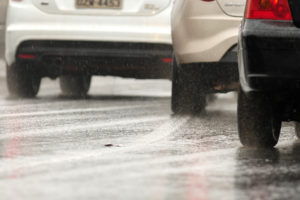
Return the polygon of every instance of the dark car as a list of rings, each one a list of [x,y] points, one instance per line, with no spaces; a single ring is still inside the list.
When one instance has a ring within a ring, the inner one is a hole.
[[[239,91],[238,104],[238,126],[241,143],[246,146],[265,147],[271,147],[276,145],[279,138],[282,121],[293,121],[300,122],[300,0],[248,0],[243,21],[240,28],[238,51],[240,83],[241,87]]]

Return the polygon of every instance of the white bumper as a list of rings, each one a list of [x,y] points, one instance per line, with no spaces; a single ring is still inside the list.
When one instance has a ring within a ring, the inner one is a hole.
[[[91,41],[133,42],[157,43],[164,44],[171,44],[170,23],[170,15],[171,7],[154,16],[93,16],[61,15],[44,13],[32,5],[18,6],[15,4],[10,4],[8,10],[6,36],[5,42],[6,42],[5,56],[7,64],[10,65],[15,61],[16,53],[19,44],[27,40],[46,40]]]

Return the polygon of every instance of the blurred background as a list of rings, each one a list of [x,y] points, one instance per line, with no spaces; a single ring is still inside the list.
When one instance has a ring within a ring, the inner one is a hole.
[[[0,59],[3,59],[4,55],[4,37],[5,23],[6,11],[8,0],[1,0],[0,3]],[[0,61],[0,63],[2,62],[4,61]]]

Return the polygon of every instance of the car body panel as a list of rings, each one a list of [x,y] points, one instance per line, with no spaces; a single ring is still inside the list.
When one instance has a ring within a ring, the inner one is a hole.
[[[207,2],[199,0],[186,0],[178,1],[175,2],[171,16],[172,36],[174,51],[178,63],[183,64],[191,63],[214,62],[219,62],[229,49],[231,49],[237,42],[238,28],[242,18],[230,16],[225,13],[217,1]],[[244,3],[244,0],[240,1]],[[240,7],[239,10],[243,10]]]
[[[293,90],[300,86],[300,67],[296,64],[300,62],[300,29],[295,26],[292,21],[257,20],[248,19],[244,21],[239,34],[239,49],[238,51],[239,63],[240,81],[243,91],[247,92],[256,91],[282,91]]]
[[[224,12],[228,15],[236,17],[242,17],[244,14],[244,9],[246,4],[246,0],[217,0],[217,1]]]
[[[300,2],[296,0],[289,0],[289,3],[291,11],[294,24],[298,27],[300,27]]]
[[[155,15],[159,13],[168,8],[171,3],[171,0],[163,0],[165,1],[157,0],[121,0],[121,7],[117,9],[101,8],[84,8],[76,6],[75,0],[46,0],[48,1],[42,0],[32,0],[33,4],[42,11],[46,13],[53,14],[85,15],[108,16],[137,16],[135,15],[144,16],[150,16]]]

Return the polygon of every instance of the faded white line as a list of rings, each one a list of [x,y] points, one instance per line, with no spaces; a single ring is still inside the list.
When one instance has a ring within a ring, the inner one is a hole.
[[[64,114],[76,113],[93,112],[109,111],[118,110],[128,109],[143,108],[151,107],[152,106],[138,105],[140,106],[132,105],[130,106],[119,106],[100,108],[89,108],[83,109],[85,108],[80,109],[76,109],[58,110],[45,111],[33,112],[22,113],[4,114],[0,114],[0,118],[16,117],[33,116],[55,115]]]
[[[45,165],[49,168],[49,165],[55,165],[67,162],[67,163],[88,160],[92,158],[97,159],[103,159],[105,155],[109,156],[109,155],[117,153],[124,153],[145,148],[146,146],[155,142],[156,143],[161,141],[172,133],[177,130],[189,120],[189,117],[174,117],[169,120],[152,132],[133,141],[133,145],[127,147],[123,147],[110,149],[102,149],[91,152],[77,152],[73,154],[65,154],[60,156],[56,154],[54,157],[50,158],[47,155],[44,159],[40,157],[35,160],[29,159],[25,161],[24,159],[18,160],[5,160],[6,167],[3,162],[0,171],[2,174],[6,171],[10,171],[14,169],[21,168],[30,168],[39,167]],[[171,118],[169,117],[162,117],[158,118],[154,118],[151,120],[156,121]],[[126,126],[129,122],[126,120],[120,123]],[[143,119],[139,119],[138,121],[143,123]],[[149,122],[149,118],[145,120],[144,118],[145,122]],[[121,125],[118,122],[113,125]],[[99,126],[95,125],[94,128],[99,128]],[[131,122],[136,122],[136,120]],[[100,126],[103,127],[103,124]]]
[[[48,128],[36,130],[23,131],[10,133],[1,134],[0,139],[7,139],[13,137],[20,137],[37,136],[41,136],[45,135],[52,136],[59,133],[62,138],[64,136],[60,134],[62,134],[71,133],[75,131],[95,130],[100,129],[104,127],[117,126],[142,123],[160,121],[167,120],[169,116],[152,116],[148,117],[145,117],[135,118],[120,120],[113,120],[104,122],[102,121],[96,121],[92,123],[94,124],[88,123],[84,124],[76,125],[71,124],[67,126],[53,127],[52,126]]]
[[[153,132],[138,139],[134,142],[139,145],[128,147],[131,148],[136,148],[142,146],[143,146],[146,144],[152,143],[160,140],[169,135],[177,130],[187,122],[190,118],[191,117],[174,117],[172,118],[157,129],[153,131]]]

